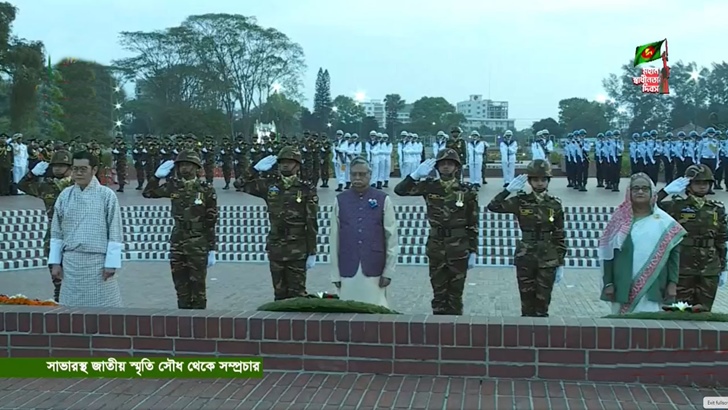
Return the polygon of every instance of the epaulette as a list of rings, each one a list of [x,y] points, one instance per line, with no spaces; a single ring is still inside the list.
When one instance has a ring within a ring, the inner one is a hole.
[[[552,195],[547,194],[549,198],[554,200],[556,202],[560,204],[562,204],[562,202],[560,198]]]
[[[716,206],[716,207],[720,208],[724,208],[725,206],[723,202],[718,200],[708,199],[706,202]]]
[[[516,196],[525,196],[529,194],[528,192],[521,190],[516,193]]]

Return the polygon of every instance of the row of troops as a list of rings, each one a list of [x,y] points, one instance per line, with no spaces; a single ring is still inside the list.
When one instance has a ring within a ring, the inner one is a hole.
[[[666,133],[664,137],[660,137],[656,130],[640,133],[634,133],[629,144],[631,173],[644,172],[656,183],[659,177],[660,169],[664,170],[664,179],[668,183],[675,179],[675,175],[680,176],[693,164],[705,164],[714,175],[715,180],[708,194],[714,194],[714,189],[721,190],[723,182],[728,175],[728,135],[712,127],[710,127],[701,133],[694,131],[687,133],[681,131],[676,135],[671,132]]]
[[[618,193],[622,167],[622,160],[625,149],[629,156],[630,174],[645,172],[655,184],[663,173],[666,184],[672,182],[676,176],[684,175],[687,168],[694,164],[705,164],[714,173],[715,181],[708,194],[714,194],[713,189],[722,190],[722,182],[728,177],[728,136],[710,126],[703,132],[692,131],[688,133],[681,131],[676,134],[668,132],[662,137],[656,130],[640,133],[633,133],[630,140],[626,145],[619,130],[608,131],[597,134],[596,141],[592,143],[586,140],[586,133],[584,129],[574,131],[568,134],[563,148],[566,162],[566,170],[569,187],[585,192],[588,179],[590,162],[595,161],[597,188],[605,188]]]
[[[34,168],[38,163],[50,160],[56,151],[64,151],[73,152],[88,151],[100,157],[102,150],[101,144],[94,140],[88,143],[81,142],[80,137],[76,137],[68,144],[64,142],[31,138],[25,139],[22,134],[15,134],[12,138],[6,134],[0,134],[0,196],[25,194],[24,190],[19,188],[19,183],[29,170]],[[98,176],[103,175],[104,171],[100,166]]]
[[[475,265],[480,232],[478,196],[475,185],[462,182],[458,176],[464,164],[460,152],[446,147],[434,158],[423,161],[394,188],[395,195],[422,197],[426,204],[430,230],[426,247],[433,295],[433,314],[463,314],[463,293],[467,271]],[[288,146],[281,149],[277,156],[269,155],[257,161],[234,184],[237,189],[266,201],[270,223],[267,245],[275,300],[306,295],[306,272],[314,266],[318,232],[318,198],[316,185],[301,175],[304,158],[298,146]],[[187,149],[158,166],[143,191],[145,198],[170,198],[174,226],[171,236],[171,271],[178,298],[178,307],[185,309],[204,309],[207,303],[205,283],[207,268],[214,265],[217,242],[216,227],[218,219],[217,197],[213,186],[198,176],[205,166],[197,150]],[[567,251],[564,228],[564,211],[560,200],[547,192],[552,175],[548,160],[538,159],[529,164],[524,178],[515,178],[487,205],[490,212],[514,214],[522,235],[516,246],[514,262],[524,316],[547,316],[553,286],[562,273]],[[726,269],[726,215],[722,202],[705,199],[699,192],[688,190],[685,197],[675,196],[660,205],[688,231],[688,241],[694,249],[680,259],[679,300],[710,309],[716,294],[719,273]],[[59,149],[46,161],[38,162],[19,182],[19,189],[43,200],[50,221],[53,217],[53,207],[60,192],[71,184],[72,153]],[[715,181],[709,166],[701,164],[687,169],[694,183]],[[54,282],[56,299],[62,283],[56,278]],[[525,180],[531,186],[531,192],[524,192]],[[366,173],[372,178],[372,171],[367,162]],[[49,249],[46,233],[46,255]]]

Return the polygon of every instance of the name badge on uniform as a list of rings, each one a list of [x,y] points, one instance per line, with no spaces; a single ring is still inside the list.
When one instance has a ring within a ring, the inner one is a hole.
[[[529,208],[521,208],[519,213],[520,213],[521,216],[530,216],[534,215],[534,213],[533,209]]]
[[[684,220],[688,220],[695,219],[696,217],[696,210],[690,207],[685,207],[687,208],[682,209],[680,215],[680,219]]]
[[[437,200],[442,199],[442,196],[441,196],[437,194],[428,194],[428,198],[431,200]]]

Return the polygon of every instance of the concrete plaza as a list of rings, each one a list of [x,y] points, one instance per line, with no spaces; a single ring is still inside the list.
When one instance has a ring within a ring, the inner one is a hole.
[[[267,263],[219,263],[208,272],[208,309],[237,310],[253,310],[272,299],[272,288]],[[520,316],[520,306],[513,267],[493,268],[478,267],[469,272],[465,295],[466,314],[497,316]],[[176,308],[176,300],[167,262],[125,262],[119,277],[124,303],[127,307],[152,308]],[[555,287],[551,311],[551,315],[565,317],[600,317],[609,313],[608,305],[598,300],[602,273],[597,269],[575,269],[566,269],[564,281]],[[403,313],[421,314],[430,312],[431,289],[426,267],[400,266],[389,290],[392,308]],[[46,299],[53,293],[47,268],[6,272],[0,274],[0,293],[25,295],[31,297]],[[565,179],[557,178],[552,181],[551,192],[562,199],[565,206],[617,206],[622,200],[625,193],[615,193],[591,186],[589,192],[583,193],[567,188]],[[308,291],[314,292],[331,290],[328,264],[320,264],[310,271],[308,277]],[[22,196],[0,198],[0,211],[14,209],[41,209],[43,204],[38,199]],[[218,190],[219,205],[256,205],[264,202],[241,192]],[[122,206],[133,205],[169,205],[167,200],[149,200],[142,198],[140,192],[133,189],[119,195]],[[485,205],[493,195],[502,190],[502,180],[491,179],[480,193],[481,205]],[[720,289],[714,311],[728,312],[728,291]],[[321,204],[332,204],[336,193],[330,188],[320,190]],[[422,204],[422,198],[394,198],[397,205]],[[712,198],[723,200],[728,194],[720,192]],[[219,188],[223,181],[215,181]],[[397,181],[393,180],[389,192]]]

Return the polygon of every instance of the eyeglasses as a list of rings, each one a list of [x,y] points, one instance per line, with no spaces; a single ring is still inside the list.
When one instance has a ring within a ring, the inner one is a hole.
[[[647,186],[632,186],[631,188],[630,186],[630,190],[634,192],[645,192],[649,193],[651,191],[651,187]]]

